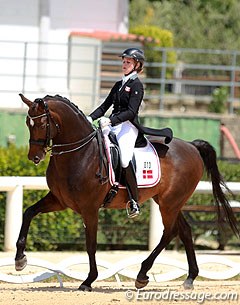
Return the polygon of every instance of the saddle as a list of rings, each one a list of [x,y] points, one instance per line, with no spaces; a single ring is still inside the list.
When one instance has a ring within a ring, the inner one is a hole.
[[[138,185],[138,188],[152,187],[158,183],[161,175],[159,159],[154,147],[150,142],[143,134],[139,133],[135,146],[133,157],[131,161],[135,172]],[[109,181],[112,186],[109,192],[105,198],[103,206],[110,203],[116,195],[119,188],[126,188],[125,183],[124,175],[122,173],[122,169],[120,159],[120,151],[116,137],[114,133],[110,132],[108,136],[104,134],[104,139],[107,157],[109,164]]]
[[[113,132],[110,132],[108,136],[111,144],[109,146],[110,150],[110,156],[112,169],[114,172],[115,177],[115,181],[117,181],[121,183],[123,185],[125,185],[124,178],[122,175],[122,170],[120,156],[120,151],[118,143],[116,136]],[[136,142],[135,147],[143,147],[147,145],[146,139],[143,139],[139,137],[138,138]],[[133,157],[131,161],[135,170],[136,173],[136,162],[135,155],[133,155]]]

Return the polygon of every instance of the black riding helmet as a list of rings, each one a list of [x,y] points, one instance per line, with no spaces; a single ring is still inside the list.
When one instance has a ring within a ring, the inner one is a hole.
[[[129,48],[124,51],[123,52],[119,57],[125,58],[123,57],[132,58],[137,62],[140,62],[140,67],[138,72],[142,70],[144,63],[145,59],[144,52],[141,50],[137,48]]]

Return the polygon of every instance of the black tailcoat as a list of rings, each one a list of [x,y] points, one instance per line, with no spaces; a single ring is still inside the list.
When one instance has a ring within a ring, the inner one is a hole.
[[[128,120],[133,122],[136,116],[138,116],[139,108],[143,98],[144,91],[143,86],[137,75],[133,75],[136,76],[131,78],[122,86],[122,81],[116,82],[109,94],[103,103],[94,111],[90,115],[93,120],[99,118],[105,114],[109,108],[113,105],[112,113],[110,117],[112,125],[113,126]]]
[[[169,143],[172,138],[172,131],[170,128],[158,129],[148,128],[140,125],[138,115],[140,106],[143,99],[144,91],[142,82],[141,82],[138,77],[135,73],[122,87],[122,81],[116,82],[109,94],[102,104],[95,110],[89,116],[94,120],[95,120],[105,115],[105,114],[112,105],[113,107],[112,114],[110,115],[111,125],[114,126],[128,120],[135,126],[136,126],[141,134],[146,134],[165,137],[165,143]]]

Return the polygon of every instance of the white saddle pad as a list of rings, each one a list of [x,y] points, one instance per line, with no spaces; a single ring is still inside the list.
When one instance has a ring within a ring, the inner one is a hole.
[[[137,183],[139,188],[154,187],[160,180],[161,174],[159,158],[155,149],[151,143],[147,139],[147,145],[144,147],[134,149],[134,153],[136,162],[136,173]],[[110,151],[110,147],[112,144],[107,135],[104,136],[105,140],[106,146],[109,164],[109,179],[111,184],[113,185],[115,181],[115,174],[112,168],[111,156]],[[120,185],[119,187],[125,188]]]

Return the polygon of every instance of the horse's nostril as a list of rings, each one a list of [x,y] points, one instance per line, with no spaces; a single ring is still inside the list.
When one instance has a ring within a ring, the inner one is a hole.
[[[35,156],[33,160],[35,164],[38,164],[40,162],[40,158],[37,156]]]

